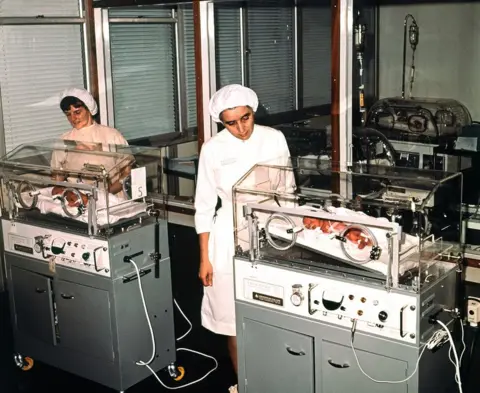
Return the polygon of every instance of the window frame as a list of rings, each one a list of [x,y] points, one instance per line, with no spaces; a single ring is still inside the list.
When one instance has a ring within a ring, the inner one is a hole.
[[[168,139],[178,134],[183,135],[189,134],[193,131],[187,128],[188,104],[186,86],[184,43],[184,13],[182,7],[161,7],[165,10],[168,9],[171,13],[171,17],[110,17],[108,13],[108,8],[95,8],[95,21],[99,94],[99,100],[100,116],[101,120],[111,127],[115,127],[114,110],[114,103],[112,79],[112,67],[110,41],[110,23],[133,24],[143,24],[147,23],[158,24],[169,24],[173,25],[174,38],[175,84],[175,95],[177,99],[178,109],[176,112],[176,120],[177,128],[175,131],[146,137],[139,137],[128,141],[131,142],[148,139],[152,141],[157,140]]]

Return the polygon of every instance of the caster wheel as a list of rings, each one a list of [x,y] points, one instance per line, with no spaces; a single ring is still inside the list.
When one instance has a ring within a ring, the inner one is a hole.
[[[184,367],[180,367],[182,366],[178,367],[177,368],[177,373],[178,375],[173,379],[176,381],[181,381],[183,378],[185,374],[185,370]]]
[[[34,361],[33,359],[29,357],[25,357],[24,360],[24,365],[21,369],[24,371],[28,371],[32,369],[34,365]]]
[[[14,361],[17,366],[18,367],[22,370],[24,371],[28,371],[32,369],[34,365],[34,361],[32,358],[28,357],[23,357],[22,355],[18,354],[14,354]]]

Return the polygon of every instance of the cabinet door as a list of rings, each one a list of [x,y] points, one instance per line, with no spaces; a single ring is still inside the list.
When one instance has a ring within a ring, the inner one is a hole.
[[[314,393],[313,342],[314,338],[247,319],[244,326],[245,356],[246,392],[253,393],[288,392],[309,393]]]
[[[324,341],[322,343],[322,393],[368,392],[371,393],[407,393],[407,382],[391,384],[387,383],[378,383],[373,381],[363,374],[359,368],[352,347]],[[401,381],[407,377],[407,363],[400,360],[356,349],[355,350],[361,367],[371,378],[381,381]]]
[[[52,295],[51,280],[47,277],[12,266],[11,269],[13,291],[14,313],[14,320],[17,328],[20,332],[36,338],[49,344],[54,345],[56,340],[55,331]]]
[[[88,354],[93,357],[109,360],[113,360],[113,349],[109,294],[107,291],[102,290],[70,282],[60,280],[54,282],[55,288],[55,296],[57,307],[58,321],[60,341],[60,345],[64,347]]]

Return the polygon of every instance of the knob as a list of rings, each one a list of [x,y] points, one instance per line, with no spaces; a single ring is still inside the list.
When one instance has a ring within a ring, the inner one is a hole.
[[[296,284],[292,286],[292,292],[293,292],[290,298],[292,304],[297,307],[301,305],[304,299],[304,296],[302,292],[302,285],[300,284]]]
[[[86,252],[82,254],[82,257],[84,261],[87,261],[90,257],[90,253],[88,252]]]
[[[381,311],[380,313],[379,311],[378,317],[381,322],[385,322],[387,320],[388,316],[387,312],[383,311]]]

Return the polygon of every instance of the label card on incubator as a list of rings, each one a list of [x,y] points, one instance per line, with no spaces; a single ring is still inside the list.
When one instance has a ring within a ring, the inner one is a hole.
[[[456,142],[455,144],[455,148],[456,150],[477,151],[477,138],[471,137],[458,137]]]
[[[147,196],[146,175],[146,169],[147,168],[143,167],[132,169],[131,174],[132,199],[142,198]]]

